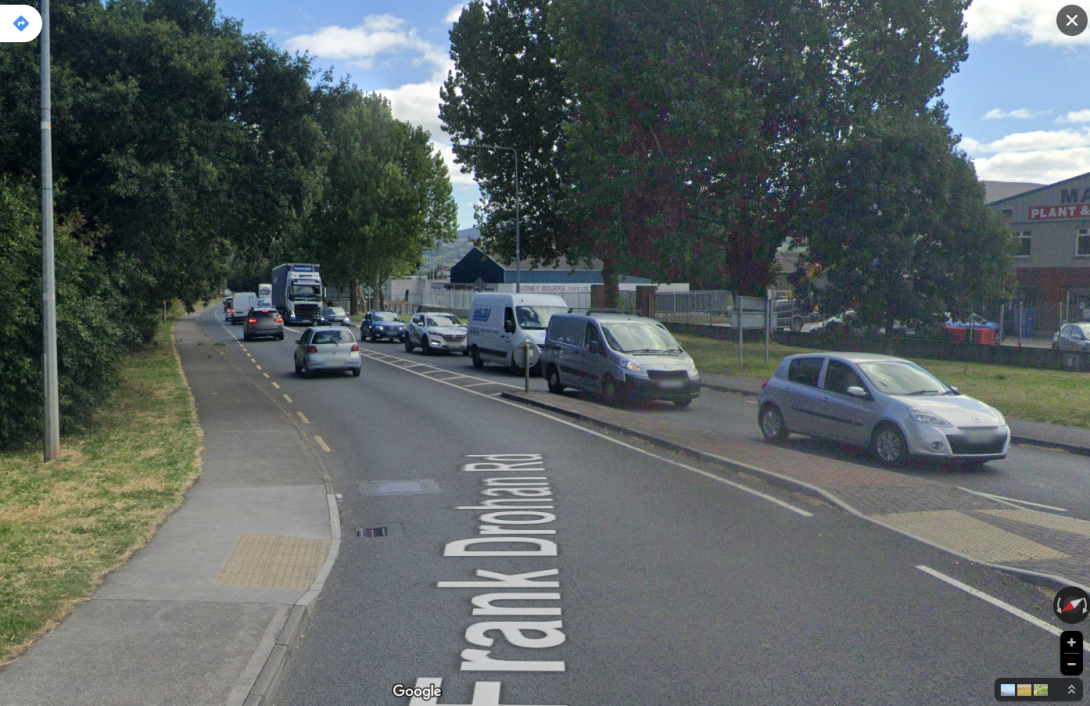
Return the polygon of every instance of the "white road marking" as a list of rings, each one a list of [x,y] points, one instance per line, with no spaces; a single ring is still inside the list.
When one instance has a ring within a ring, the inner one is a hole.
[[[746,399],[745,402],[747,403],[756,405],[757,403],[757,401],[756,400]]]
[[[499,402],[548,419],[653,458],[698,474],[766,500],[805,517],[814,517],[811,513],[772,496],[716,475],[658,455],[609,436],[583,427],[579,425],[525,405],[466,388],[478,385],[462,385],[428,377],[412,370],[405,371],[423,378]],[[721,459],[733,462],[730,459]]]
[[[482,382],[463,385],[457,386],[463,388],[470,388],[484,385],[497,384],[490,381],[488,382]]]
[[[961,490],[978,495],[1001,501],[1006,501],[1043,508],[1060,512],[1067,512],[1066,509],[1056,507],[1032,502],[1024,500],[991,494],[973,490],[957,486]]]
[[[293,402],[291,398],[285,393],[282,394],[282,395],[286,401],[290,404],[294,403]]]
[[[275,382],[270,383],[277,389],[280,389],[280,386]]]
[[[331,450],[320,436],[315,435],[314,438],[323,451],[329,453]]]
[[[1005,602],[924,565],[917,565],[916,568],[965,592],[989,603],[1009,613],[1057,636],[1061,635],[1063,631],[1059,628],[1049,624]],[[1084,650],[1090,651],[1090,644],[1084,644]]]
[[[297,411],[297,414],[304,424],[309,424],[309,421],[301,411]]]

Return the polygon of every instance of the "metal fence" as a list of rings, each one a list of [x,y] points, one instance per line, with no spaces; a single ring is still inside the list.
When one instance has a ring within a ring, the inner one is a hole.
[[[685,292],[657,292],[655,298],[656,317],[665,323],[696,323],[729,325],[731,312],[734,305],[734,296],[732,292],[724,290],[704,290]]]

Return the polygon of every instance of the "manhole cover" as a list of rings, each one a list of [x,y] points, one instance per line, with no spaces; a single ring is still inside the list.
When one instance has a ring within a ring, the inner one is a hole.
[[[398,495],[421,494],[436,494],[441,492],[435,481],[427,479],[419,480],[397,481],[364,481],[359,483],[360,492],[364,495]]]

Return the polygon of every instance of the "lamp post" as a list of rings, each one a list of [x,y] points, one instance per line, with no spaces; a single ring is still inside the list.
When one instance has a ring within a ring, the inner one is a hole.
[[[468,143],[462,146],[469,148],[477,148],[510,151],[514,154],[515,160],[516,215],[516,256],[515,260],[516,272],[516,293],[520,293],[520,202],[518,168],[518,154],[516,148],[490,145],[480,145],[473,143]]]
[[[55,288],[51,136],[50,65],[50,23],[49,0],[42,0],[41,7],[42,24],[40,53],[41,205],[42,249],[42,302],[43,342],[42,362],[44,414],[43,419],[44,461],[51,461],[59,455],[59,402],[58,385]]]

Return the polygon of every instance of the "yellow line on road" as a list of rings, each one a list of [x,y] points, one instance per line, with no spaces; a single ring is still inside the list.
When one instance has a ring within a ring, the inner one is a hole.
[[[264,377],[266,378],[270,378],[269,374],[267,373],[263,373]]]
[[[273,382],[271,383],[276,389],[280,389],[280,387],[277,383]]]
[[[314,438],[323,451],[328,452],[332,451],[331,450],[320,436],[315,435]]]
[[[262,370],[262,367],[260,365],[256,364],[256,360],[255,363],[255,364],[258,370]]]
[[[293,402],[291,398],[285,393],[283,393],[283,396],[286,401],[290,404],[294,403]]]
[[[309,421],[301,411],[297,411],[297,414],[304,424],[309,424]]]

